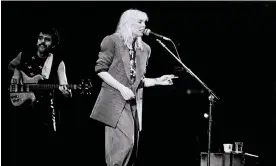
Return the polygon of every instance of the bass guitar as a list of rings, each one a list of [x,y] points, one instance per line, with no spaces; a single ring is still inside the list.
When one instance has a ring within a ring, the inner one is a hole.
[[[26,102],[26,101],[30,101],[32,104],[36,99],[34,92],[34,91],[41,90],[54,90],[59,88],[59,84],[39,84],[38,82],[44,78],[40,75],[37,75],[33,77],[28,77],[25,73],[21,71],[22,77],[22,84],[15,83],[11,83],[9,89],[10,95],[10,99],[14,107],[15,106],[19,106]],[[86,80],[88,81],[81,80],[83,81],[79,84],[71,84],[67,85],[69,89],[73,90],[77,90],[80,91],[80,94],[90,95],[92,86],[90,79]]]

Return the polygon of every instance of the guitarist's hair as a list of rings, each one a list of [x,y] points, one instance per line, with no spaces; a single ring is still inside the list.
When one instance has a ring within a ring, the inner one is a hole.
[[[41,32],[45,34],[48,34],[52,36],[53,45],[56,47],[60,44],[60,37],[58,32],[56,28],[50,27],[46,27],[48,26],[44,27],[43,27],[39,29],[38,34]]]

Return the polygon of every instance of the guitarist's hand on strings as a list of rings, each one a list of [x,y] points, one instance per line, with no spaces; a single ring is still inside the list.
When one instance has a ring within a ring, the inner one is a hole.
[[[68,88],[66,84],[61,84],[63,85],[59,85],[59,89],[65,97],[70,97],[71,98],[72,97],[72,93],[70,89]]]
[[[23,83],[21,74],[19,70],[15,69],[14,72],[14,73],[11,80],[11,84],[21,84],[22,86]]]

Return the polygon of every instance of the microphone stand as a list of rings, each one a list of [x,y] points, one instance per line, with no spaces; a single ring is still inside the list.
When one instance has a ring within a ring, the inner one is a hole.
[[[210,103],[209,104],[209,115],[208,132],[208,145],[207,162],[207,166],[210,166],[210,155],[211,143],[211,139],[212,121],[212,111],[215,100],[214,99],[220,100],[218,99],[220,99],[211,89],[207,87],[207,85],[203,82],[187,67],[167,48],[159,39],[158,39],[155,40],[162,46],[178,61],[186,70],[186,71],[199,81],[200,84],[209,92],[209,96],[208,99]]]

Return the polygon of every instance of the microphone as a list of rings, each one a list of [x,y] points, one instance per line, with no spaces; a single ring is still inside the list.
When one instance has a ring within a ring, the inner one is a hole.
[[[143,33],[144,35],[149,36],[149,34],[151,34],[165,40],[170,41],[172,40],[166,37],[153,32],[149,29],[145,29]]]

